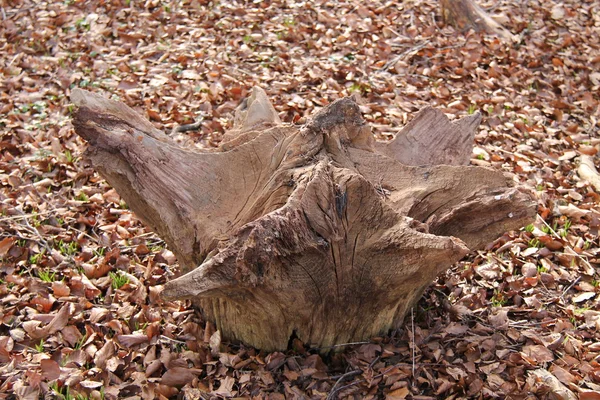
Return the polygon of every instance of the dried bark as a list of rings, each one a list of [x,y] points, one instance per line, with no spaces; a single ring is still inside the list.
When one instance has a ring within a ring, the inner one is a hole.
[[[364,339],[401,325],[404,315],[436,276],[473,249],[481,247],[505,232],[531,222],[536,203],[529,191],[515,185],[510,177],[488,168],[466,166],[472,149],[472,138],[480,116],[469,116],[452,124],[441,112],[426,108],[389,144],[376,143],[354,100],[347,98],[331,103],[302,127],[282,125],[262,90],[255,88],[250,98],[238,109],[235,126],[218,149],[185,150],[123,104],[80,90],[72,90],[72,100],[78,107],[73,123],[77,133],[91,144],[86,153],[95,167],[122,196],[136,214],[168,243],[180,262],[184,275],[166,284],[163,296],[170,298],[191,298],[230,340],[239,340],[265,350],[285,349],[293,332],[305,343],[321,347]]]
[[[472,0],[441,0],[442,14],[445,21],[461,31],[472,29],[478,32],[484,32],[498,36],[502,40],[511,42],[515,40],[515,36],[499,24],[493,19]]]

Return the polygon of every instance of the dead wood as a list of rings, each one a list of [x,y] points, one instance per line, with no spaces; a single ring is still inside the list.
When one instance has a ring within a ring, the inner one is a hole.
[[[478,32],[484,32],[498,36],[502,40],[511,42],[515,40],[515,36],[503,27],[492,18],[472,0],[441,0],[442,13],[444,20],[462,32],[472,29]]]
[[[219,149],[185,150],[125,105],[82,90],[72,90],[72,100],[78,107],[73,123],[77,133],[90,143],[86,153],[95,167],[128,203],[133,211],[166,241],[178,258],[184,275],[168,283],[163,293],[166,298],[191,298],[220,329],[224,338],[241,341],[266,350],[285,349],[293,332],[304,342],[319,347],[365,339],[400,325],[406,312],[436,276],[471,250],[481,247],[508,230],[519,228],[533,220],[536,202],[530,192],[514,184],[512,178],[499,171],[467,165],[472,149],[472,139],[480,116],[471,116],[452,123],[440,112],[427,107],[395,139],[387,144],[376,143],[353,98],[340,99],[319,112],[303,127],[283,125],[261,89],[254,88],[252,95],[238,110],[234,130],[227,134]]]

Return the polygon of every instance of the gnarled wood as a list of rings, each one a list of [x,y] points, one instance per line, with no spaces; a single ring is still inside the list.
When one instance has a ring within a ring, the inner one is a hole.
[[[474,248],[481,247],[506,231],[529,223],[536,209],[532,195],[499,171],[466,165],[472,149],[472,136],[480,117],[471,116],[452,124],[442,113],[427,108],[389,144],[376,143],[362,119],[357,104],[350,98],[338,100],[318,113],[303,127],[282,125],[262,90],[255,88],[251,97],[238,110],[235,128],[217,150],[184,150],[124,105],[81,90],[73,90],[72,98],[78,107],[74,121],[75,131],[91,144],[86,153],[94,165],[144,222],[157,231],[174,251],[185,274],[165,285],[165,298],[191,298],[220,329],[224,337],[269,350],[285,348],[293,332],[306,343],[320,347],[368,338],[401,324],[405,314],[435,277]]]

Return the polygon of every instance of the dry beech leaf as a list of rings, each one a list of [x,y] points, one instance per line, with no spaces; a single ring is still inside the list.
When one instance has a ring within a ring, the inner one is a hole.
[[[174,367],[168,369],[161,378],[161,383],[168,386],[182,386],[192,381],[196,377],[202,373],[202,370],[198,369],[193,369],[181,367]]]
[[[509,325],[508,310],[503,308],[502,308],[497,310],[494,314],[490,314],[488,318],[489,321],[494,328],[499,329],[504,329]]]
[[[213,393],[227,397],[230,397],[234,395],[233,388],[234,383],[235,385],[235,379],[232,377],[228,376],[221,380],[220,381],[220,387]]]
[[[55,380],[59,378],[61,374],[61,370],[59,364],[55,361],[51,359],[45,359],[40,362],[42,374],[46,380],[51,381]]]
[[[102,387],[103,385],[103,383],[101,382],[89,380],[84,380],[80,382],[78,384],[87,389],[97,389]]]
[[[147,335],[143,333],[135,333],[133,334],[117,335],[117,339],[123,346],[127,347],[131,347],[150,341]]]
[[[581,390],[579,393],[579,400],[600,400],[600,391],[595,391]]]
[[[560,382],[561,382],[566,385],[578,382],[578,378],[577,378],[572,374],[559,366],[553,365],[550,371]]]
[[[15,238],[9,237],[7,237],[0,241],[0,256],[5,256],[16,241]]]
[[[389,400],[398,400],[405,399],[410,393],[409,389],[406,387],[402,387],[391,392],[386,395],[386,399]]]
[[[529,372],[530,376],[535,377],[538,384],[550,391],[551,395],[558,400],[576,400],[577,398],[574,393],[565,386],[553,375],[545,369],[538,369]]]
[[[70,288],[64,283],[60,281],[54,281],[52,284],[52,289],[54,294],[57,298],[66,297],[70,295]]]
[[[107,340],[103,346],[94,356],[94,363],[98,368],[102,369],[106,366],[107,360],[111,358],[115,353],[115,346],[112,340]]]
[[[590,299],[596,296],[596,293],[594,292],[583,292],[573,297],[572,300],[575,303],[580,303]]]
[[[39,321],[27,321],[23,324],[23,328],[32,339],[39,339],[47,337],[49,335],[53,334],[62,329],[67,325],[70,313],[70,304],[64,304],[61,308],[53,317],[51,321],[47,325],[42,328],[39,327],[40,323]]]
[[[522,353],[529,358],[533,359],[536,363],[544,363],[553,361],[554,357],[553,353],[544,346],[540,345],[528,345],[523,347]]]

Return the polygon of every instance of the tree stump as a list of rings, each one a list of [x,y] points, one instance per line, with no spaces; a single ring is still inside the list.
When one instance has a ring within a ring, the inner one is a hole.
[[[174,299],[191,298],[227,339],[240,341],[265,350],[285,349],[292,334],[309,344],[320,348],[365,339],[401,325],[406,313],[435,277],[472,250],[482,247],[506,231],[522,227],[531,221],[537,205],[530,191],[515,185],[511,177],[489,168],[468,166],[475,131],[481,118],[477,113],[452,123],[438,110],[426,107],[389,143],[376,143],[353,98],[340,99],[320,111],[304,126],[283,125],[262,89],[254,88],[251,97],[237,109],[234,130],[227,133],[218,149],[197,150],[184,149],[124,104],[75,88],[70,96],[77,107],[73,123],[76,132],[90,144],[85,154],[104,178],[118,191],[138,217],[158,233],[176,255],[185,275],[165,284],[164,297]]]
[[[516,37],[493,19],[472,0],[441,0],[442,15],[445,21],[461,31],[465,31],[469,29],[473,29],[477,32],[484,32],[498,36],[502,40],[511,42],[516,40]]]

